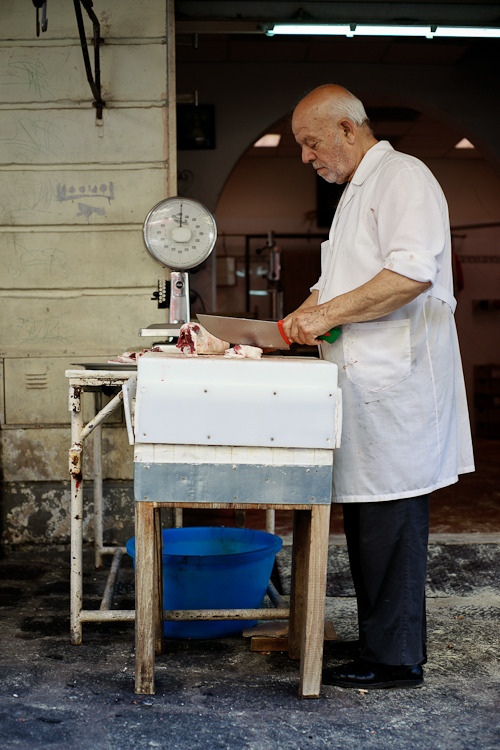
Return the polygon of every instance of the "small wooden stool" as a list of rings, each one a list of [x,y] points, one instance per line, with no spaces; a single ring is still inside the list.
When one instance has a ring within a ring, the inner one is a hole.
[[[139,694],[155,694],[155,655],[162,654],[163,620],[214,619],[289,619],[289,657],[300,661],[299,695],[304,698],[320,697],[324,631],[324,619],[333,458],[333,450],[201,446],[186,446],[135,444],[135,482],[136,534],[135,542],[136,608],[136,665],[135,692]],[[161,508],[208,508],[294,510],[292,576],[290,609],[226,610],[215,612],[205,610],[163,612]],[[213,495],[232,498],[233,502],[213,502]],[[209,450],[212,460],[207,460]]]

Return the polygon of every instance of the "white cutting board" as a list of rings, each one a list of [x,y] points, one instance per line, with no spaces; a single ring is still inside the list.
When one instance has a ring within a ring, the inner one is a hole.
[[[321,448],[330,449],[336,447],[335,435],[339,433],[340,407],[340,391],[337,387],[337,365],[314,358],[275,356],[254,360],[239,360],[213,356],[187,357],[181,354],[151,353],[139,358],[135,414],[135,442],[140,443]]]

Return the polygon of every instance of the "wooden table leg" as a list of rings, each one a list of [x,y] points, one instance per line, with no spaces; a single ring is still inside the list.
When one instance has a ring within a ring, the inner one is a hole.
[[[161,508],[154,508],[154,515],[155,537],[155,553],[154,557],[155,561],[155,604],[154,608],[155,626],[155,655],[161,655],[163,651],[163,544],[161,514]]]
[[[154,540],[155,534],[154,510],[150,502],[136,502],[135,566],[135,692],[139,694],[154,694],[155,640],[155,556],[154,552],[155,548]]]
[[[290,608],[288,645],[288,655],[295,660],[300,660],[304,614],[305,575],[311,516],[310,510],[294,510],[292,560]]]
[[[324,637],[324,621],[329,537],[330,505],[313,505],[311,511],[311,518],[306,555],[304,605],[304,624],[302,634],[299,695],[304,698],[320,698]]]

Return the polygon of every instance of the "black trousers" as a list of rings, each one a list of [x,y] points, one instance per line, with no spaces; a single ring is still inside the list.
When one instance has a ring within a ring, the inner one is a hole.
[[[422,646],[426,641],[425,590],[429,525],[429,494],[412,498],[389,501],[343,504],[344,526],[347,542],[350,566],[357,598],[359,635],[361,643],[361,656],[369,661],[394,665],[415,665],[423,660]]]

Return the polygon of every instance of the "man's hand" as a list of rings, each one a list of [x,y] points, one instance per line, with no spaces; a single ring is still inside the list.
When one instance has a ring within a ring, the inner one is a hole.
[[[317,305],[313,307],[301,307],[289,315],[284,319],[283,328],[287,337],[293,341],[305,345],[315,345],[321,343],[317,336],[328,332],[336,323],[330,323],[327,313],[327,305]]]

